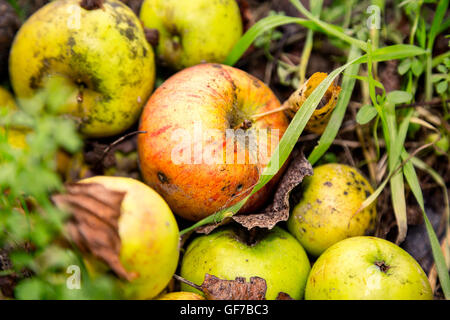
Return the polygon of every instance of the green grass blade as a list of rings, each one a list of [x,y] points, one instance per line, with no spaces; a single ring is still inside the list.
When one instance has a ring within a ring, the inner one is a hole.
[[[441,28],[442,22],[447,12],[447,11],[449,4],[449,0],[440,0],[435,12],[430,30],[428,34],[428,38],[427,47],[431,51],[433,47],[435,39],[439,32]]]
[[[234,65],[251,45],[257,37],[265,32],[277,27],[288,24],[294,23],[299,24],[311,29],[318,29],[313,22],[303,19],[294,17],[290,17],[281,15],[275,15],[266,17],[260,20],[251,27],[241,38],[233,48],[228,56],[223,63],[227,65]]]
[[[302,5],[300,1],[296,0],[289,0],[297,9],[310,20],[314,22],[320,27],[328,34],[336,37],[350,44],[358,47],[362,50],[367,51],[367,44],[363,41],[349,36],[332,25],[322,21],[311,13]]]
[[[382,61],[402,59],[409,57],[417,56],[422,55],[427,53],[428,51],[422,48],[413,45],[405,44],[399,44],[380,48],[372,51],[372,61],[378,62]],[[356,62],[361,63],[367,63],[368,59],[366,55],[359,58],[361,59]]]
[[[426,228],[430,243],[440,283],[446,299],[450,299],[450,278],[447,265],[438,239],[431,223],[426,214],[423,196],[418,178],[413,165],[409,160],[403,168],[404,175],[422,211]],[[409,158],[409,154],[404,149],[401,156],[405,160]],[[414,163],[418,163],[417,158]]]
[[[314,30],[308,30],[306,39],[301,57],[301,60],[299,64],[299,82],[301,86],[305,81],[306,71],[311,53],[313,45]],[[323,0],[310,0],[310,6],[312,14],[318,17],[320,17],[321,12],[323,3]]]
[[[389,162],[389,168],[392,173],[401,161],[400,157],[404,144],[413,110],[410,110],[407,115],[400,124],[397,134],[395,111],[394,105],[387,108],[387,119],[388,129],[390,137],[389,138],[391,142],[388,148]],[[393,175],[390,182],[392,203],[398,227],[398,235],[395,243],[402,243],[406,237],[407,231],[407,217],[403,175],[401,170]]]
[[[340,93],[338,101],[329,122],[318,143],[309,156],[308,161],[313,165],[317,162],[324,153],[329,149],[337,134],[341,125],[355,85],[356,80],[353,76],[358,74],[359,70],[359,64],[353,64],[345,72],[342,79],[342,90]],[[352,46],[348,56],[348,61],[351,61],[357,58],[360,54],[360,50],[357,46]]]

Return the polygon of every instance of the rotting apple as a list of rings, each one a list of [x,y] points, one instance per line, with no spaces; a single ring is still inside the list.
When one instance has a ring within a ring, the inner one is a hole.
[[[234,229],[230,226],[218,230],[208,235],[199,236],[190,243],[182,260],[181,269],[181,276],[198,285],[202,284],[207,273],[226,280],[233,280],[237,277],[243,277],[249,279],[255,276],[265,279],[267,286],[266,299],[274,300],[281,291],[288,294],[294,299],[302,299],[307,278],[311,267],[305,251],[295,238],[281,228],[276,227],[271,230],[266,230],[253,238],[248,231],[241,229]],[[201,292],[185,284],[181,284],[182,290],[200,293]]]
[[[117,0],[94,0],[102,6],[98,9],[94,8],[85,9],[84,1],[76,0],[58,0],[48,4],[32,15],[21,28],[15,38],[10,55],[10,74],[12,84],[20,105],[32,97],[40,90],[45,90],[49,79],[58,79],[67,93],[65,102],[60,109],[61,113],[69,114],[79,121],[81,133],[89,137],[102,137],[118,134],[130,127],[138,118],[142,108],[153,88],[155,75],[154,56],[153,50],[146,40],[142,25],[137,17],[128,7]]]
[[[157,54],[161,61],[173,68],[180,69],[188,67],[204,62],[223,62],[242,34],[243,27],[239,7],[235,0],[223,0],[219,1],[203,0],[145,0],[142,5],[140,17],[145,27],[159,30],[159,44],[157,48]]]
[[[318,256],[333,244],[348,237],[369,235],[374,231],[376,224],[376,202],[358,212],[364,200],[374,192],[368,181],[354,168],[341,164],[331,163],[316,167],[312,176],[305,178],[302,184],[301,197],[292,211],[287,223],[289,232],[296,237],[308,253],[314,256]]]
[[[161,295],[157,300],[204,300],[206,299],[202,296],[198,294],[191,292],[182,291],[180,292],[172,292]]]
[[[139,130],[144,131],[138,138],[138,147],[140,167],[144,180],[162,195],[175,213],[189,220],[199,220],[244,198],[256,183],[288,126],[288,121],[284,113],[278,112],[255,118],[254,116],[280,107],[280,103],[271,90],[261,81],[241,70],[220,64],[202,64],[184,70],[171,77],[158,88],[147,103],[141,117]],[[277,176],[248,200],[241,212],[253,211],[264,204],[283,170],[280,170]],[[251,139],[257,140],[256,145],[247,141]]]
[[[121,215],[119,219],[119,234],[121,241],[120,260],[123,266],[127,271],[135,273],[139,276],[124,285],[124,297],[135,299],[150,299],[155,297],[164,289],[171,279],[177,267],[179,255],[179,230],[175,219],[169,207],[162,197],[149,187],[137,180],[123,177],[96,176],[82,180],[79,183],[97,183],[102,185],[106,188],[115,191],[126,192],[121,208]]]
[[[374,237],[354,237],[340,241],[326,250],[314,264],[309,276],[305,293],[305,299],[314,300],[336,300],[340,299],[361,300],[366,299],[373,300],[377,299],[390,300],[428,300],[434,297],[426,275],[418,263],[405,250],[386,240]]]

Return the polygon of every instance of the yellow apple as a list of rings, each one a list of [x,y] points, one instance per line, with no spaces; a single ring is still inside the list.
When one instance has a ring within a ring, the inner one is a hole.
[[[183,291],[179,292],[173,292],[167,293],[159,297],[158,300],[205,300],[205,298],[204,297],[192,292],[186,292]]]
[[[358,213],[357,212],[363,202],[373,191],[368,181],[354,168],[341,164],[327,164],[315,167],[313,176],[305,178],[302,184],[302,195],[300,201],[294,208],[287,223],[290,233],[296,237],[308,253],[314,256],[318,256],[330,246],[335,243],[348,237],[368,235],[375,230],[376,222],[376,202]]]
[[[23,25],[16,36],[10,54],[10,75],[13,88],[20,104],[24,104],[38,92],[47,89],[50,79],[56,79],[66,94],[63,102],[59,109],[61,113],[69,114],[79,122],[81,132],[88,137],[103,137],[119,134],[131,126],[137,119],[145,102],[153,89],[155,73],[153,50],[146,40],[141,22],[130,9],[118,0],[103,0],[101,8],[88,10],[80,6],[81,0],[58,0],[49,3],[31,16]]]
[[[138,277],[124,286],[125,297],[133,299],[150,299],[156,297],[167,285],[171,279],[177,267],[179,254],[179,230],[175,219],[170,209],[162,197],[149,187],[135,179],[120,177],[97,176],[79,181],[83,183],[97,183],[102,185],[106,188],[115,191],[126,192],[121,209],[121,215],[119,219],[119,234],[121,241],[120,260],[127,272],[136,273]]]
[[[181,69],[205,62],[223,62],[242,34],[242,21],[238,5],[235,0],[223,0],[219,1],[203,0],[145,0],[142,5],[140,16],[145,26],[159,31],[159,44],[157,48],[157,54],[163,62],[175,69]]]

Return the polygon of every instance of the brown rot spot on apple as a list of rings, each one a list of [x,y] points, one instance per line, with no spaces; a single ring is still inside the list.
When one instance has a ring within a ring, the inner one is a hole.
[[[388,273],[386,272],[390,269],[390,265],[389,267],[385,262],[386,261],[377,261],[374,264],[384,273]]]
[[[333,185],[330,181],[326,181],[324,184],[325,186],[332,187]]]
[[[219,69],[222,69],[222,65],[218,64],[212,64],[212,67]]]
[[[147,42],[149,42],[150,45],[154,47],[157,47],[159,43],[159,31],[156,29],[144,28],[145,35]]]
[[[103,4],[104,0],[82,0],[80,4],[81,7],[87,10],[94,10],[98,9],[103,8]]]
[[[240,192],[242,190],[243,186],[243,184],[239,184],[236,189],[237,192]]]
[[[169,181],[167,177],[164,173],[160,172],[158,172],[157,175],[158,175],[158,179],[159,179],[161,183],[168,183]]]

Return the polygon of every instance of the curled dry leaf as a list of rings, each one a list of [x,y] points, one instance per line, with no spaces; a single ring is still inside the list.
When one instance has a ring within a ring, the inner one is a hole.
[[[82,252],[90,254],[104,262],[120,277],[129,281],[133,279],[136,275],[125,270],[119,259],[121,244],[120,237],[118,231],[118,222],[121,212],[121,205],[126,193],[110,190],[99,184],[87,184],[76,183],[66,185],[66,193],[53,195],[52,199],[59,209],[70,212],[71,216],[66,223],[67,232],[70,238]]]
[[[201,286],[202,289],[205,295],[208,300],[265,300],[265,298],[267,287],[266,282],[263,278],[257,277],[251,277],[249,282],[246,282],[246,279],[242,277],[238,277],[234,280],[223,280],[212,275],[206,274],[204,281]]]
[[[205,274],[204,280],[201,286],[195,284],[177,275],[173,275],[176,279],[197,289],[203,292],[207,300],[265,300],[266,298],[267,284],[265,279],[256,276],[250,278],[249,282],[246,282],[246,278],[237,276],[235,280],[225,280],[209,274]],[[281,292],[277,295],[277,300],[293,300],[287,293]]]
[[[341,88],[333,82],[329,87],[323,97],[307,124],[306,129],[311,132],[319,134],[323,133],[327,125],[333,111],[336,105]],[[295,91],[283,105],[286,110],[287,115],[292,118],[305,101],[320,83],[327,77],[327,73],[317,72],[312,75],[297,91]]]
[[[302,153],[295,148],[292,154],[292,160],[289,165],[278,186],[273,198],[273,202],[268,205],[265,209],[258,213],[252,214],[237,214],[224,220],[219,224],[211,224],[201,227],[196,230],[199,233],[208,234],[218,227],[232,220],[250,230],[256,227],[262,228],[271,229],[279,222],[288,220],[290,211],[289,198],[292,190],[300,184],[306,176],[311,176],[313,173],[313,168]]]

